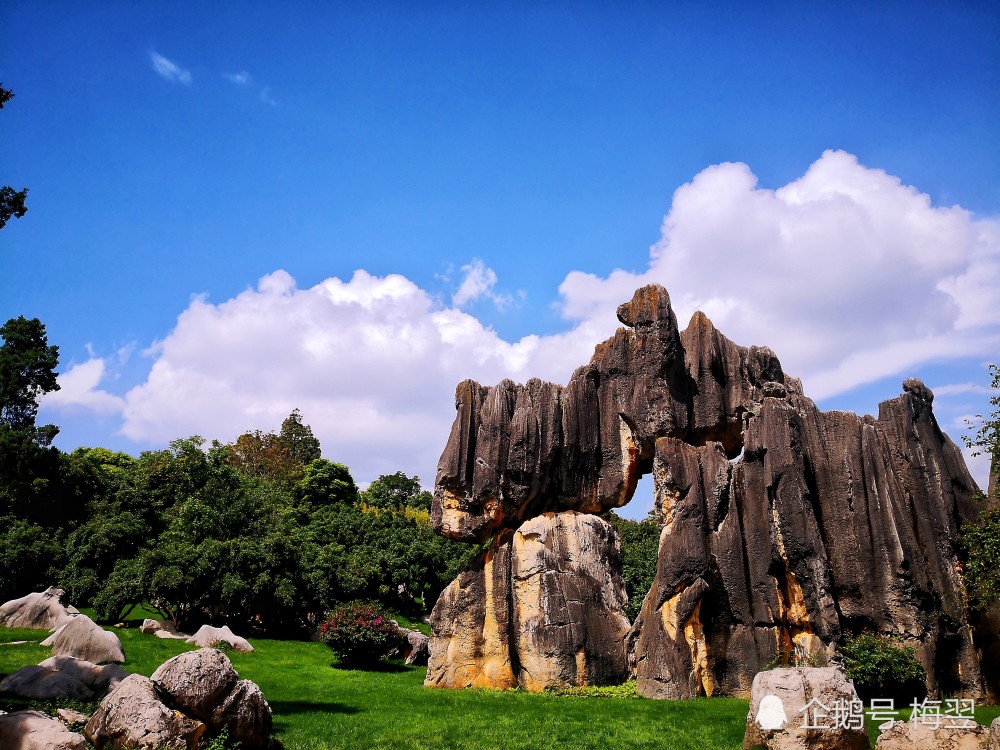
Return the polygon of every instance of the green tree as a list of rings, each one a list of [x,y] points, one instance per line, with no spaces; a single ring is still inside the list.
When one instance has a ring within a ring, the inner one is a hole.
[[[358,499],[358,488],[348,468],[344,465],[320,458],[312,461],[306,468],[304,477],[295,486],[295,497],[301,503],[315,508],[335,504],[355,504]]]
[[[990,402],[992,410],[971,435],[964,436],[964,441],[975,455],[988,455],[992,461],[985,509],[976,522],[963,528],[962,543],[966,556],[963,572],[972,607],[984,611],[1000,601],[1000,488],[997,483],[1000,472],[1000,367],[992,363],[989,367],[993,392]]]
[[[294,409],[288,417],[282,423],[278,437],[280,444],[287,449],[292,458],[304,466],[321,457],[321,449],[320,442],[314,435],[310,427],[302,422],[302,416],[298,409]]]
[[[0,189],[0,230],[4,227],[10,218],[22,218],[27,211],[26,204],[27,188],[17,191],[7,185]],[[0,82],[0,109],[3,109],[4,105],[12,99],[14,95],[12,91],[2,88],[2,82]]]
[[[59,390],[55,369],[58,365],[58,347],[48,345],[45,327],[37,318],[30,320],[21,316],[8,320],[0,329],[3,344],[0,348],[0,425],[10,429],[23,431],[34,430],[39,398],[46,393]],[[40,444],[48,444],[59,430],[53,426],[49,424],[37,431],[37,439]]]
[[[609,512],[606,519],[618,530],[621,537],[621,549],[624,581],[629,599],[626,609],[626,614],[633,623],[637,617],[644,598],[651,588],[656,574],[660,533],[660,528],[655,518],[651,516],[639,521],[623,518],[613,512]]]
[[[432,496],[430,492],[421,489],[419,476],[410,477],[401,471],[390,475],[383,475],[374,480],[361,495],[362,502],[369,506],[387,509],[402,509],[406,507],[416,508],[429,511],[431,506]]]

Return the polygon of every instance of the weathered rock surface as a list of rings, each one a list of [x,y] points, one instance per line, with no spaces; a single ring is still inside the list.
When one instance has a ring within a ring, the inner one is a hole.
[[[267,747],[272,729],[272,712],[260,688],[250,680],[239,680],[229,694],[213,711],[210,718],[210,725],[217,730],[226,729],[230,738],[249,750]]]
[[[113,633],[102,628],[84,614],[76,614],[40,644],[44,646],[52,646],[54,656],[67,656],[96,664],[107,663],[124,663],[125,657],[120,639]]]
[[[86,742],[83,736],[70,730],[59,721],[37,711],[20,711],[0,715],[0,748],[7,750],[87,750]]]
[[[895,722],[891,726],[881,730],[876,741],[876,750],[988,750],[990,741],[990,730],[969,720],[963,728],[949,728],[944,726],[950,721],[946,719],[941,726],[936,727],[932,724],[911,721]]]
[[[151,675],[151,681],[168,704],[190,716],[202,720],[214,731],[227,729],[231,740],[236,741],[249,750],[266,746],[271,732],[272,718],[270,707],[256,683],[246,680],[240,680],[229,659],[220,651],[208,647],[197,651],[184,653],[165,662]]]
[[[630,624],[624,615],[626,597],[620,573],[620,547],[616,529],[596,516],[571,511],[545,514],[525,522],[517,531],[502,533],[491,547],[441,595],[430,618],[433,631],[426,684],[443,687],[491,686],[504,687],[518,686],[537,692],[548,687],[613,684],[627,678],[628,666],[625,642]]]
[[[429,658],[429,637],[418,631],[406,628],[400,627],[401,632],[405,635],[407,643],[404,647],[402,653],[406,664],[411,665],[425,666],[428,662]]]
[[[1000,676],[996,655],[976,655],[956,549],[959,531],[980,512],[971,496],[977,489],[955,444],[939,429],[932,412],[933,395],[919,380],[906,380],[901,397],[880,404],[879,417],[819,411],[769,348],[736,346],[698,312],[680,333],[665,290],[652,286],[641,289],[617,313],[626,327],[597,347],[590,363],[576,371],[565,387],[535,380],[484,387],[467,380],[456,388],[457,417],[438,467],[432,515],[434,529],[451,538],[479,542],[494,539],[490,553],[445,591],[434,627],[429,684],[488,684],[497,687],[523,680],[508,634],[518,632],[514,599],[502,582],[511,574],[513,531],[542,514],[572,510],[593,514],[628,502],[641,474],[653,472],[659,513],[664,523],[656,579],[632,632],[640,692],[661,697],[684,697],[701,694],[748,695],[754,674],[778,655],[827,653],[842,634],[873,630],[913,643],[928,673],[929,693],[980,698]],[[977,641],[995,642],[997,625],[977,622]],[[617,654],[616,639],[604,648]]]
[[[758,673],[753,681],[744,744],[745,749],[762,746],[770,750],[869,750],[869,739],[862,720],[846,720],[838,727],[836,717],[838,703],[842,714],[849,717],[853,703],[856,716],[863,717],[862,706],[855,690],[841,671],[835,668],[817,668],[774,669]]]
[[[203,624],[193,636],[187,638],[186,642],[204,648],[209,648],[220,643],[228,644],[237,652],[248,653],[254,650],[247,640],[234,634],[228,626],[214,627]]]
[[[93,690],[98,697],[103,697],[129,674],[119,664],[109,664],[99,665],[86,661],[67,656],[54,656],[41,662],[39,666],[72,676],[78,679]]]
[[[63,590],[50,586],[46,591],[31,593],[24,597],[6,602],[0,606],[0,625],[12,628],[31,628],[53,630],[65,624],[77,610],[63,605],[60,598],[64,595]]]
[[[172,622],[152,619],[145,619],[140,628],[140,632],[144,634],[151,634],[163,639],[170,639],[185,640],[191,637],[191,636],[178,631]]]
[[[85,727],[84,734],[97,750],[197,750],[207,725],[166,706],[160,699],[150,679],[134,673],[121,682],[105,699]]]
[[[149,678],[160,693],[169,696],[171,705],[189,715],[208,723],[214,711],[232,691],[238,680],[237,674],[230,661],[221,651],[209,648],[203,648],[196,651],[186,652],[168,660],[158,667]]]
[[[37,665],[31,665],[20,668],[0,681],[0,692],[24,698],[39,700],[70,699],[86,701],[92,700],[95,695],[93,689],[86,685],[78,676],[62,673],[56,670]]]

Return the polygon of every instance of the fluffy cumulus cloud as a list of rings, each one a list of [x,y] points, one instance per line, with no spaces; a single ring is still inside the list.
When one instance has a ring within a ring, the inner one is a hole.
[[[98,387],[105,377],[106,363],[103,358],[93,357],[83,363],[74,365],[58,376],[59,390],[46,395],[43,402],[45,406],[67,411],[81,410],[100,415],[112,415],[122,412],[125,402],[122,397],[114,395]]]
[[[651,249],[649,267],[641,273],[615,271],[605,278],[571,272],[560,287],[564,312],[570,319],[592,320],[643,283],[659,282],[668,289],[682,326],[695,310],[701,309],[731,338],[742,345],[767,344],[778,353],[787,372],[802,376],[808,393],[818,399],[936,360],[987,355],[1000,349],[1000,308],[995,303],[1000,281],[1000,222],[975,217],[960,207],[935,207],[927,196],[880,170],[867,168],[848,153],[828,151],[800,178],[776,190],[761,188],[746,164],[727,163],[708,168],[675,192],[672,206],[663,223],[661,240]]]
[[[299,408],[323,444],[325,454],[350,465],[360,479],[369,480],[381,473],[402,469],[430,479],[452,418],[454,386],[465,377],[494,382],[503,374],[522,379],[536,374],[566,380],[560,359],[536,356],[540,339],[533,335],[511,344],[458,307],[442,307],[428,293],[400,275],[377,278],[358,270],[348,282],[333,277],[309,289],[299,289],[288,274],[280,270],[261,279],[258,286],[216,306],[197,298],[179,318],[176,328],[153,348],[155,360],[146,382],[125,395],[123,434],[139,441],[164,442],[177,436],[194,433],[228,439],[249,428],[274,429],[293,408]],[[586,356],[586,344],[577,347],[581,357]]]
[[[162,77],[169,81],[181,83],[185,85],[190,85],[192,81],[192,76],[190,71],[182,68],[178,65],[164,56],[156,52],[151,50],[149,54],[153,70]]]
[[[374,277],[362,270],[346,281],[334,277],[302,290],[285,271],[275,271],[235,298],[216,304],[196,298],[180,316],[174,329],[149,351],[154,361],[146,380],[119,399],[99,391],[97,366],[87,362],[61,379],[67,401],[100,409],[121,408],[124,435],[140,442],[158,444],[192,433],[229,440],[249,428],[274,429],[293,408],[299,408],[322,442],[325,455],[348,464],[362,482],[399,469],[430,481],[454,414],[454,386],[465,377],[492,384],[505,377],[522,381],[534,376],[562,383],[617,326],[613,310],[642,284],[657,282],[669,289],[682,326],[696,309],[704,310],[739,345],[767,344],[777,352],[788,372],[804,377],[807,393],[820,399],[936,359],[987,355],[1000,349],[1000,311],[995,303],[1000,273],[1000,225],[957,208],[933,206],[929,198],[884,172],[862,166],[849,153],[827,152],[799,179],[776,190],[761,188],[745,164],[722,164],[708,168],[676,191],[659,240],[642,272],[614,271],[604,278],[573,271],[559,287],[559,303],[568,321],[564,333],[507,341],[462,308],[481,297],[502,306],[495,273],[479,260],[466,265],[449,306],[402,276]]]

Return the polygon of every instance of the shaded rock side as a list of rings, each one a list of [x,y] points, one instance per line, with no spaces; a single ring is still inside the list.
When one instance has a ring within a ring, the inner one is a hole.
[[[748,695],[754,673],[785,653],[804,657],[827,651],[842,634],[873,630],[914,644],[926,669],[930,693],[982,697],[984,676],[1000,675],[1000,665],[982,666],[974,645],[997,643],[997,618],[981,618],[973,636],[956,549],[961,527],[980,512],[971,496],[977,489],[956,446],[939,428],[932,412],[933,393],[915,378],[904,382],[902,395],[880,405],[878,418],[818,410],[768,347],[737,347],[698,312],[680,333],[664,289],[650,285],[617,311],[625,327],[597,348],[589,364],[577,370],[565,387],[533,380],[522,386],[506,381],[489,388],[465,380],[456,391],[456,420],[438,467],[431,523],[443,536],[468,541],[487,541],[546,513],[572,510],[595,513],[627,503],[641,474],[653,471],[663,529],[658,574],[633,631],[640,691],[667,698],[701,694]],[[481,623],[480,610],[468,616]]]
[[[259,687],[254,682],[247,680],[239,680],[229,694],[213,711],[210,720],[210,725],[216,730],[226,729],[229,738],[247,750],[269,747],[273,719],[271,709]]]
[[[802,396],[766,398],[747,418],[742,456],[731,462],[719,442],[697,447],[669,437],[658,441],[654,471],[658,509],[664,519],[656,578],[635,625],[639,692],[650,696],[679,698],[702,694],[745,695],[756,670],[787,657],[823,659],[841,635],[869,630],[887,634],[914,645],[928,675],[928,691],[976,698],[983,694],[982,674],[966,613],[966,599],[955,543],[962,522],[976,516],[970,496],[975,487],[954,444],[937,427],[930,410],[930,391],[909,380],[901,397],[881,404],[879,420],[840,412],[823,413]]]
[[[53,655],[71,657],[96,664],[109,663],[125,663],[125,657],[121,642],[117,635],[102,628],[85,615],[79,614],[74,616],[40,644],[53,647]]]
[[[0,714],[0,748],[7,750],[87,750],[87,745],[83,736],[70,730],[59,721],[37,711],[32,710]]]
[[[870,746],[862,712],[863,707],[854,688],[842,672],[835,668],[770,669],[759,673],[753,683],[743,747],[747,750],[758,747],[774,750],[868,750]],[[837,722],[838,710],[844,718]]]
[[[205,724],[165,705],[160,699],[150,679],[134,673],[121,682],[103,701],[84,729],[84,734],[97,750],[119,750],[125,748],[143,750],[196,750],[200,747],[202,735],[207,731]]]
[[[0,625],[12,628],[29,628],[53,630],[67,623],[78,610],[62,605],[61,598],[64,594],[63,590],[50,586],[45,591],[32,593],[24,597],[6,602],[0,605]]]
[[[521,687],[535,692],[546,688],[620,683],[629,675],[625,642],[630,625],[623,612],[627,600],[621,575],[619,539],[614,527],[596,516],[571,512],[551,513],[527,521],[515,532],[505,531],[440,597],[431,617],[431,653],[425,685],[439,687]]]

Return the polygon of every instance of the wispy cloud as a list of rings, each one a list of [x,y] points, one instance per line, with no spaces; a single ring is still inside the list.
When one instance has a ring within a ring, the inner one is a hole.
[[[253,80],[252,75],[246,71],[242,71],[237,73],[230,73],[224,74],[224,77],[231,82],[238,85],[249,85]]]
[[[264,87],[259,94],[259,100],[263,103],[272,106],[276,106],[276,101],[272,96],[269,87]]]
[[[190,85],[192,81],[192,76],[190,71],[186,70],[164,56],[152,50],[149,53],[153,69],[159,75],[169,81],[181,83],[185,85]]]
[[[458,289],[452,296],[452,305],[459,308],[479,298],[484,297],[492,301],[497,308],[502,311],[508,309],[514,302],[514,298],[509,294],[505,294],[494,291],[497,281],[497,276],[493,269],[488,267],[480,259],[475,259],[469,264],[462,266],[463,279]],[[518,298],[523,301],[525,296],[523,291],[518,291]]]

